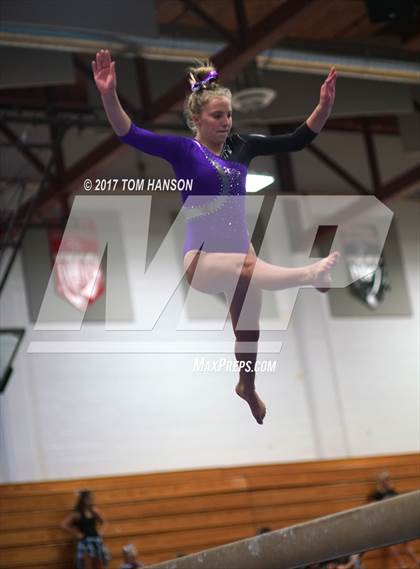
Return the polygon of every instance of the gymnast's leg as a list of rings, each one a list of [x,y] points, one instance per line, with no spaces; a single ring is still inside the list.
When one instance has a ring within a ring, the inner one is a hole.
[[[259,397],[255,389],[255,365],[257,356],[259,333],[259,323],[262,301],[262,291],[252,286],[247,278],[241,276],[234,294],[226,291],[225,295],[230,307],[230,313],[235,339],[235,356],[240,368],[239,381],[236,387],[236,393],[247,402],[253,415],[258,423],[262,425],[266,412],[266,408],[263,402]],[[240,329],[237,328],[240,319]],[[247,351],[243,351],[246,347]]]
[[[247,401],[256,420],[261,424],[266,412],[265,405],[255,391],[255,373],[254,368],[257,355],[257,345],[259,337],[259,318],[261,307],[261,289],[276,290],[296,286],[312,285],[326,288],[330,283],[330,276],[329,272],[338,260],[338,253],[333,253],[321,260],[306,267],[295,268],[284,268],[267,263],[258,259],[251,247],[247,254],[233,253],[216,253],[193,250],[187,252],[184,258],[184,265],[188,282],[194,288],[206,293],[224,293],[229,303],[232,323],[236,339],[235,356],[240,366],[249,361],[251,369],[241,368],[240,379],[236,387],[237,394]],[[241,351],[241,342],[249,342],[255,346],[249,353]],[[239,317],[241,325],[237,331]]]
[[[335,252],[317,262],[303,267],[289,268],[274,265],[261,260],[252,254],[236,253],[216,253],[191,250],[184,256],[184,265],[188,282],[199,291],[210,293],[219,293],[234,289],[240,277],[252,279],[252,284],[257,288],[268,290],[278,290],[298,286],[314,286],[323,291],[327,290],[331,283],[330,271],[338,260],[339,254]]]

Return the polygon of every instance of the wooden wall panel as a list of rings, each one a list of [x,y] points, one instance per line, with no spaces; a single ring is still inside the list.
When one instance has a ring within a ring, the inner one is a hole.
[[[121,561],[121,548],[126,543],[135,543],[144,562],[150,564],[175,557],[178,552],[188,553],[253,536],[259,527],[268,526],[278,529],[364,504],[374,488],[376,475],[385,469],[390,471],[399,493],[415,490],[420,487],[420,456],[418,454],[254,466],[63,481],[0,485],[0,569],[67,569],[72,566],[74,544],[69,536],[58,526],[75,502],[75,489],[88,488],[94,491],[96,501],[107,521],[104,537],[113,558],[109,569],[116,569]],[[365,569],[387,569],[391,567],[388,551],[374,551],[365,556]],[[414,545],[420,555],[420,546],[417,541]]]

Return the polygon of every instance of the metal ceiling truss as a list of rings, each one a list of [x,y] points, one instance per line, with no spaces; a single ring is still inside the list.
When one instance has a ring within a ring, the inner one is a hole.
[[[282,38],[298,19],[304,18],[307,13],[315,9],[322,0],[287,0],[255,26],[248,28],[243,0],[234,0],[236,14],[238,25],[238,38],[234,37],[230,43],[211,58],[225,81],[237,73],[260,52],[273,46]],[[60,173],[60,189],[54,184],[39,197],[38,208],[45,204],[48,200],[58,198],[57,193],[67,194],[78,188],[78,181],[84,177],[92,177],[94,171],[99,173],[103,162],[114,158],[127,150],[113,134],[68,169],[64,169],[63,161],[57,148],[55,154],[58,161],[56,171]],[[136,122],[140,122],[144,126],[153,122],[161,127],[171,111],[180,112],[184,101],[186,84],[184,78],[171,87],[155,101],[151,101],[150,90],[144,60],[138,58],[136,62],[142,106],[147,112],[136,109],[121,97],[122,104]],[[310,150],[348,181],[361,193],[370,193],[368,189],[355,180],[352,176],[315,146]],[[379,174],[372,151],[371,133],[365,124],[364,128],[366,144],[375,188],[378,188],[378,195],[382,195],[379,183]],[[214,28],[217,23],[191,0],[182,0],[187,6]],[[90,68],[75,56],[75,64],[84,75],[92,80]],[[398,183],[391,187],[397,195],[405,190]],[[25,215],[29,205],[23,205],[19,214],[19,220]],[[217,24],[218,31],[226,36],[226,30]],[[392,197],[388,190],[383,195]],[[401,184],[407,179],[401,176]],[[26,149],[25,153],[27,157],[30,150]],[[55,132],[52,128],[53,139]]]
[[[241,69],[261,51],[270,47],[281,39],[296,19],[304,17],[306,10],[317,5],[321,0],[287,0],[272,13],[262,21],[247,31],[246,41],[230,43],[212,58],[223,79],[231,77]],[[64,172],[62,185],[60,191],[68,193],[75,189],[80,178],[92,175],[93,170],[98,172],[104,160],[109,160],[125,150],[116,136],[111,135],[69,169]],[[157,123],[165,119],[169,110],[181,110],[185,96],[185,78],[178,82],[163,95],[146,107],[148,112],[136,112],[126,101],[122,101],[123,105],[132,116],[134,120],[143,121],[143,119]],[[44,192],[39,201],[39,208],[55,195],[55,188]],[[86,66],[79,59],[75,58],[76,65],[87,74]],[[138,65],[140,80],[145,69],[144,63]],[[241,8],[238,2],[236,9],[239,18],[244,18],[240,14]],[[147,98],[143,91],[140,97]],[[23,206],[22,215],[28,206]]]
[[[0,245],[0,264],[1,271],[0,286],[0,295],[3,290],[20,248],[34,212],[37,206],[38,201],[48,183],[48,181],[51,177],[51,170],[54,168],[55,158],[54,152],[52,152],[49,160],[44,168],[43,175],[36,193],[30,201],[29,207],[26,210],[23,218],[17,228],[15,223],[21,210],[17,208],[11,217],[4,223],[2,222],[2,226]],[[4,258],[6,250],[11,250],[11,254],[6,261],[4,268],[1,265]],[[22,184],[22,186],[17,205],[18,206],[23,196],[24,188]],[[56,140],[60,144],[60,140]]]

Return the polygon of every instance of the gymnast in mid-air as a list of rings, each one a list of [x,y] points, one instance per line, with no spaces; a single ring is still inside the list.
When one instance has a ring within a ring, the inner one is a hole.
[[[227,299],[235,338],[235,356],[240,370],[236,393],[247,402],[256,421],[261,425],[267,409],[255,389],[255,366],[259,336],[259,322],[263,290],[278,290],[292,287],[311,286],[325,292],[331,283],[330,271],[338,260],[338,253],[334,252],[321,260],[304,267],[288,268],[267,263],[256,256],[247,230],[245,210],[245,186],[248,166],[253,157],[300,150],[310,143],[321,130],[330,115],[335,96],[336,72],[333,67],[321,87],[319,103],[306,121],[293,132],[274,136],[231,133],[232,125],[231,91],[219,84],[217,70],[208,62],[189,70],[190,93],[185,101],[185,116],[194,138],[170,135],[160,135],[138,127],[133,123],[120,104],[116,90],[117,83],[115,65],[108,50],[100,50],[92,64],[94,78],[102,99],[106,114],[115,133],[124,142],[146,153],[163,158],[171,164],[178,179],[193,179],[193,189],[182,193],[185,217],[184,267],[188,283],[199,291],[210,294],[223,293]]]

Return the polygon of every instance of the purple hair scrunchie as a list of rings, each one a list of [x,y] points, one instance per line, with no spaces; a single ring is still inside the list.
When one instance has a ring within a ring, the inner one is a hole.
[[[202,89],[213,80],[217,79],[218,75],[219,75],[217,71],[213,70],[208,73],[205,77],[205,78],[192,84],[191,89],[192,92],[200,91]]]

